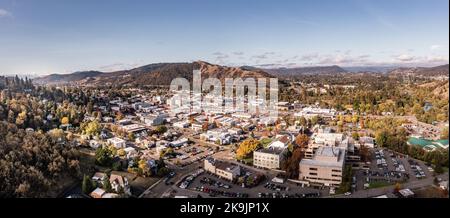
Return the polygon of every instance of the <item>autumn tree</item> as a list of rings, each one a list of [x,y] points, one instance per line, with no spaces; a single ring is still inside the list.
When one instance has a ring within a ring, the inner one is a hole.
[[[307,147],[309,141],[309,137],[305,134],[301,134],[297,135],[297,136],[295,140],[296,145],[301,148],[304,149]]]
[[[240,160],[245,158],[247,157],[254,151],[261,147],[261,143],[258,140],[250,138],[245,140],[241,143],[236,151],[236,158]]]

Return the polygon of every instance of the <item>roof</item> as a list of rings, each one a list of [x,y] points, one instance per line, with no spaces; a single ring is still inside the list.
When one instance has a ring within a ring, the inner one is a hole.
[[[111,174],[110,179],[110,183],[117,182],[120,186],[124,187],[125,185],[125,178],[119,175],[115,174]]]
[[[106,191],[100,188],[97,188],[93,191],[92,191],[90,195],[96,195],[101,197],[102,196],[106,193]]]
[[[398,192],[404,197],[409,197],[414,195],[414,191],[413,193],[410,189],[403,189]]]
[[[267,147],[269,148],[265,148],[257,150],[256,152],[265,153],[271,154],[275,154],[279,155],[280,154],[284,151],[285,151],[285,148],[275,147]]]
[[[345,153],[344,149],[335,147],[321,146],[316,151],[312,159],[302,159],[300,163],[300,165],[310,165],[326,167],[337,167],[342,168],[344,164],[345,154]]]

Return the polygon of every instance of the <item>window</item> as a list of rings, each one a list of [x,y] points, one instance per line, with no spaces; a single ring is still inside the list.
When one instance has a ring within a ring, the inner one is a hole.
[[[341,170],[337,170],[333,169],[332,172],[343,172]]]
[[[309,175],[317,176],[317,173],[311,173],[310,171]]]
[[[309,170],[313,171],[317,171],[317,168],[309,168]]]

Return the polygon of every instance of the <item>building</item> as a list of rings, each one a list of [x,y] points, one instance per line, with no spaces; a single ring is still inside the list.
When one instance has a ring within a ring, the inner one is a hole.
[[[290,140],[288,136],[285,135],[280,137],[276,140],[270,143],[267,148],[260,149],[256,151],[254,151],[253,156],[253,165],[256,167],[268,169],[280,169],[283,162],[284,162],[285,158],[285,153],[287,152],[287,148],[289,144]]]
[[[120,149],[121,148],[125,148],[126,146],[126,141],[122,139],[115,137],[113,138],[107,139],[107,142],[111,144],[116,148]]]
[[[308,181],[312,183],[322,184],[328,186],[338,186],[342,181],[342,174],[344,169],[345,155],[345,150],[341,148],[333,147],[329,147],[323,146],[318,148],[314,155],[312,159],[302,159],[299,165],[299,180],[304,180]]]
[[[333,109],[327,109],[315,107],[305,107],[299,112],[294,114],[294,116],[299,117],[305,117],[306,119],[310,119],[316,116],[319,116],[326,119],[332,119],[335,117],[336,113],[337,112]]]
[[[174,127],[181,128],[188,128],[190,125],[191,124],[187,121],[179,121],[181,122],[177,122],[173,124]]]
[[[92,181],[99,183],[102,183],[107,177],[108,176],[104,173],[100,172],[96,172],[92,178],[91,177]]]
[[[365,136],[364,137],[360,137],[359,141],[361,146],[362,145],[363,145],[370,148],[375,148],[375,142],[374,138]]]
[[[149,115],[141,117],[141,120],[148,126],[153,126],[162,125],[167,117],[168,117],[168,114],[153,114]]]
[[[190,141],[186,138],[181,138],[181,139],[174,141],[170,142],[169,145],[173,147],[179,147],[184,145],[188,143]]]
[[[208,158],[204,160],[204,170],[220,177],[227,180],[232,181],[236,178],[241,174],[241,171],[240,166],[225,162],[221,161],[212,158]]]
[[[122,191],[126,194],[131,194],[129,183],[127,178],[116,174],[111,174],[110,176],[110,180],[111,186],[114,191],[119,193]]]
[[[102,198],[106,193],[106,191],[105,190],[100,188],[96,188],[95,190],[90,193],[90,196],[93,198]]]
[[[330,146],[336,146],[341,143],[344,139],[344,135],[341,133],[315,133],[311,138],[311,140],[315,143]]]
[[[399,193],[400,197],[407,198],[411,198],[415,196],[415,193],[413,192],[409,189],[401,189],[403,190],[399,190]]]

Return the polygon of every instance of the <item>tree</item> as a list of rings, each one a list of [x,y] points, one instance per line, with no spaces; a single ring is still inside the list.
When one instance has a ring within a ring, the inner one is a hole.
[[[115,118],[116,120],[120,120],[124,119],[125,116],[120,112],[118,112]]]
[[[161,126],[157,126],[155,129],[156,133],[161,134],[165,133],[167,131],[167,127],[163,125],[159,125]]]
[[[309,141],[309,137],[305,134],[300,134],[296,137],[295,141],[296,145],[303,149],[307,147]]]
[[[88,125],[83,125],[84,129],[84,133],[88,135],[98,135],[100,133],[101,129],[101,127],[98,121],[96,120],[95,120],[90,122],[86,124]]]
[[[359,136],[358,132],[352,132],[352,138],[355,140],[359,140]]]
[[[61,120],[61,124],[64,125],[70,124],[69,123],[69,118],[67,117],[63,117]]]
[[[399,183],[397,183],[395,184],[394,193],[398,193],[401,189],[401,184]]]
[[[110,166],[112,162],[112,154],[111,150],[110,150],[106,148],[101,147],[96,150],[95,159],[96,164],[102,166]]]
[[[144,176],[149,176],[150,174],[150,168],[149,168],[147,163],[144,159],[140,159],[142,160],[139,160],[138,165],[139,168],[141,169]]]
[[[442,130],[441,135],[441,139],[449,139],[449,129],[450,128],[446,127]]]
[[[296,178],[298,177],[299,169],[299,164],[302,159],[303,159],[304,153],[304,152],[301,147],[298,147],[294,149],[291,156],[287,159],[286,164],[286,170],[285,168],[288,177],[291,178]]]
[[[92,192],[94,188],[92,181],[90,177],[86,175],[84,175],[82,183],[82,191],[84,194],[88,194]]]
[[[239,160],[246,158],[247,156],[257,149],[261,147],[261,143],[258,140],[250,138],[245,140],[241,143],[236,151],[236,155]]]
[[[385,147],[386,145],[386,143],[388,139],[388,132],[384,130],[380,130],[382,131],[378,131],[376,134],[375,140],[378,146]]]
[[[109,178],[105,177],[103,182],[102,186],[105,191],[109,193],[110,192],[112,192],[112,188]]]

